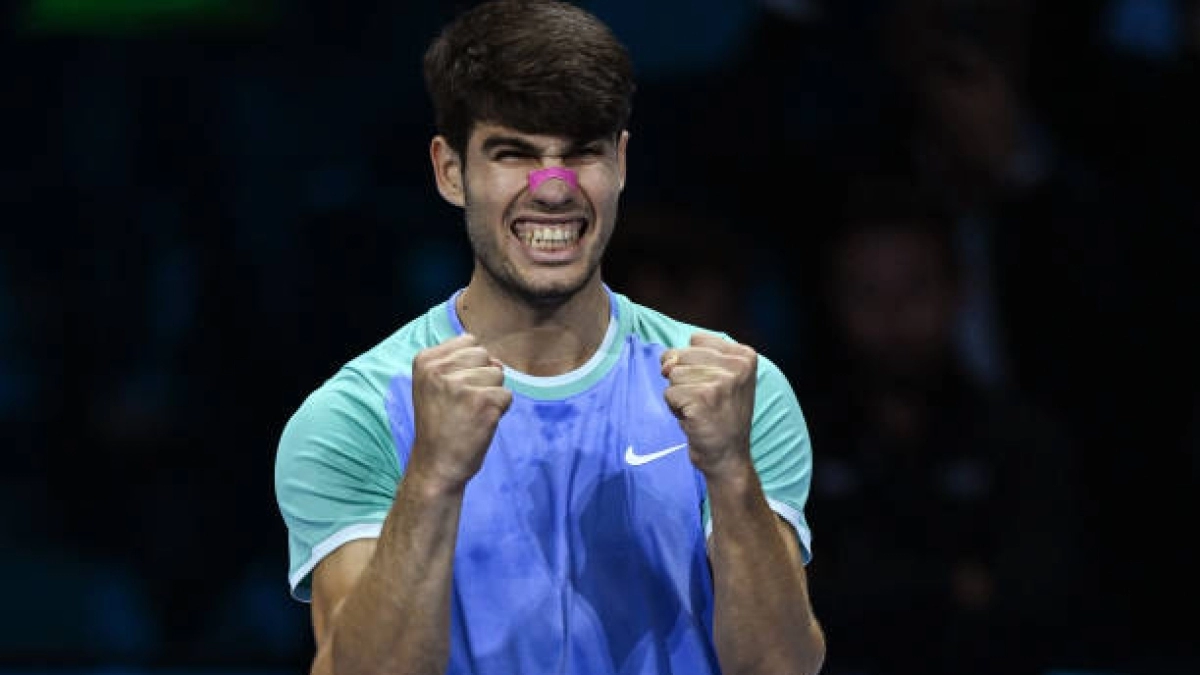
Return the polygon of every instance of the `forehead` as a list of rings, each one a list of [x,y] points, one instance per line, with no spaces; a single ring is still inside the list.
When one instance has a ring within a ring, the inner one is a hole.
[[[583,139],[559,135],[526,133],[504,125],[488,122],[480,122],[474,125],[468,143],[468,150],[479,151],[488,146],[500,144],[518,144],[548,154],[561,153],[585,143],[607,141],[611,139],[597,138]]]

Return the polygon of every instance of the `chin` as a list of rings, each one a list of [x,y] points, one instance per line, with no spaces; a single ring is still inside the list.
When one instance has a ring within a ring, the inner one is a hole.
[[[554,279],[544,278],[526,279],[518,283],[518,292],[532,304],[543,305],[559,304],[568,300],[578,293],[586,286],[589,276],[581,274],[566,276],[555,275]]]

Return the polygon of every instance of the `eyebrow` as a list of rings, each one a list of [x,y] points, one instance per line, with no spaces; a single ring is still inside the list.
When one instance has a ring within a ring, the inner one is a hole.
[[[502,147],[514,149],[531,154],[541,154],[541,148],[521,138],[511,136],[497,135],[486,138],[481,145],[481,149],[485,154]]]
[[[536,155],[543,155],[543,148],[520,137],[504,135],[494,135],[484,140],[481,145],[481,152],[487,154],[499,148],[511,148],[527,154]],[[602,137],[585,141],[573,141],[568,144],[563,154],[569,155],[595,144],[603,142]]]

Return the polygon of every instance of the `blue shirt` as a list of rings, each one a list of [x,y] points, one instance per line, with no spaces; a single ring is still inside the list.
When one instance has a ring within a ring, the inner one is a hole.
[[[590,361],[574,371],[556,377],[532,377],[506,368],[506,384],[514,394],[480,469],[466,487],[454,562],[449,674],[575,673],[602,674],[719,673],[712,636],[713,592],[705,545],[710,522],[704,479],[688,458],[685,436],[664,401],[659,357],[666,348],[686,345],[696,327],[664,316],[609,290],[612,315],[604,341]],[[378,536],[413,445],[411,366],[414,354],[463,332],[452,297],[346,365],[311,394],[288,422],[280,440],[276,469],[277,499],[289,532],[290,580],[294,596],[308,601],[312,568],[347,540]],[[751,451],[769,504],[795,528],[806,562],[809,558],[809,530],[803,514],[812,467],[807,427],[790,385],[776,366],[760,354]]]

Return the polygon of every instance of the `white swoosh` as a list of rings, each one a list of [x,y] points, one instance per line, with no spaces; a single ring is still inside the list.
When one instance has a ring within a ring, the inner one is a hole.
[[[636,454],[632,445],[628,446],[625,453],[625,459],[627,463],[633,466],[637,466],[645,464],[670,454],[687,446],[687,442],[679,445],[669,447],[659,451],[643,455]]]

